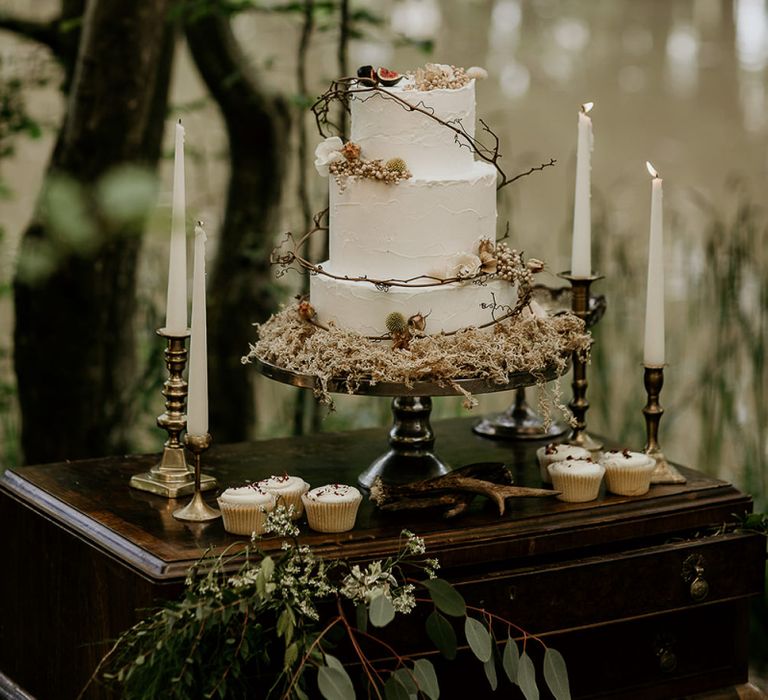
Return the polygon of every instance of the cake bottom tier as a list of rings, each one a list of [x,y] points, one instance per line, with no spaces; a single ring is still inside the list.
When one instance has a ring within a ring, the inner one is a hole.
[[[506,307],[513,307],[517,299],[516,286],[501,280],[493,280],[481,285],[469,283],[453,283],[435,287],[408,288],[392,286],[385,292],[368,283],[334,279],[323,275],[315,275],[310,278],[310,300],[317,313],[318,321],[324,325],[332,323],[338,327],[368,336],[379,336],[387,333],[385,322],[390,313],[399,311],[406,319],[418,313],[427,316],[425,333],[451,332],[467,327],[484,325],[494,319],[493,303],[497,305],[494,317],[499,318],[507,312]]]

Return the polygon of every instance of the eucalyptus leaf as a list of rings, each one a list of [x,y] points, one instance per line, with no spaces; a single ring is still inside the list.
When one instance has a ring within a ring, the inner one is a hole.
[[[296,684],[293,688],[294,693],[298,699],[299,700],[309,700],[309,699],[306,693],[297,685]]]
[[[318,683],[319,689],[323,697],[327,700],[355,700],[355,692],[351,681],[343,666],[320,666],[318,672]]]
[[[435,609],[428,617],[426,623],[426,631],[429,637],[444,657],[450,660],[456,659],[457,647],[457,640],[455,631],[449,621]]]
[[[519,652],[515,640],[509,637],[506,643],[502,657],[502,666],[507,676],[511,682],[517,684],[518,680],[519,658]]]
[[[399,683],[405,687],[409,694],[418,694],[419,689],[414,678],[414,674],[409,668],[398,668],[392,675],[397,679]]]
[[[395,618],[395,609],[390,599],[381,591],[371,599],[369,607],[369,618],[372,625],[376,627],[383,627],[390,623]]]
[[[468,643],[472,651],[479,660],[484,663],[490,659],[492,654],[492,639],[485,625],[475,618],[467,617],[465,621],[465,635]]]
[[[556,650],[548,647],[545,651],[543,662],[543,674],[548,687],[556,700],[570,700],[571,696],[569,686],[566,664],[561,654]]]
[[[340,660],[331,654],[325,653],[323,657],[327,666],[343,671],[344,671],[344,667]]]
[[[527,700],[539,700],[539,693],[536,681],[535,670],[533,662],[526,652],[522,652],[519,660],[518,677],[517,682],[526,699]]]
[[[273,575],[275,566],[274,561],[271,557],[265,556],[261,562],[261,570],[263,573],[266,580],[271,580]]]
[[[483,664],[484,670],[492,691],[496,690],[498,686],[498,681],[496,667],[496,661],[493,654],[490,659]]]
[[[435,670],[431,662],[426,659],[417,659],[414,664],[413,674],[415,678],[419,690],[432,700],[438,700],[440,693],[439,684]]]
[[[393,674],[387,681],[384,686],[384,692],[386,700],[410,700],[411,695],[405,687],[400,683],[398,678]]]
[[[286,648],[284,656],[284,670],[287,670],[291,668],[298,658],[299,651],[299,647],[298,642],[294,642]]]
[[[422,583],[428,591],[432,600],[437,608],[448,615],[458,617],[463,617],[466,613],[466,604],[460,593],[448,582],[442,579],[436,578],[423,581]]]

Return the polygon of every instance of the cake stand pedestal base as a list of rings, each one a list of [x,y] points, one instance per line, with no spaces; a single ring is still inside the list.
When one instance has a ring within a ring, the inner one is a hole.
[[[377,477],[390,484],[402,484],[444,475],[450,471],[450,467],[446,464],[433,452],[434,442],[434,435],[429,421],[432,405],[431,397],[407,396],[398,396],[392,400],[393,426],[389,433],[389,451],[375,460],[358,478],[359,485],[369,491]]]

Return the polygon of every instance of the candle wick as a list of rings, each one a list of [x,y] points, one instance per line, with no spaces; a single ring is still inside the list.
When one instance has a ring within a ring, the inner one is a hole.
[[[181,124],[182,122],[181,118],[178,118],[178,124]]]

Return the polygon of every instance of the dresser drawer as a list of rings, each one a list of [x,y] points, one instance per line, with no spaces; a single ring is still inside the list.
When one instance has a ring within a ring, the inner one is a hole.
[[[545,642],[562,653],[567,665],[573,699],[632,700],[670,700],[747,682],[748,669],[745,644],[733,641],[746,639],[748,623],[748,604],[745,599],[618,623],[601,625],[545,636]],[[495,693],[491,692],[481,666],[468,650],[463,650],[455,663],[430,656],[437,668],[443,700],[465,700],[469,697],[522,700],[523,696],[517,687],[511,685],[499,666],[499,687]],[[542,673],[542,647],[538,642],[528,641],[527,651],[534,661],[542,700],[550,699]]]
[[[715,602],[759,594],[763,589],[765,558],[765,539],[757,534],[728,534],[668,544],[637,550],[523,569],[511,569],[456,581],[465,597],[476,605],[502,614],[531,633],[540,633],[590,625],[666,611],[706,605]]]

